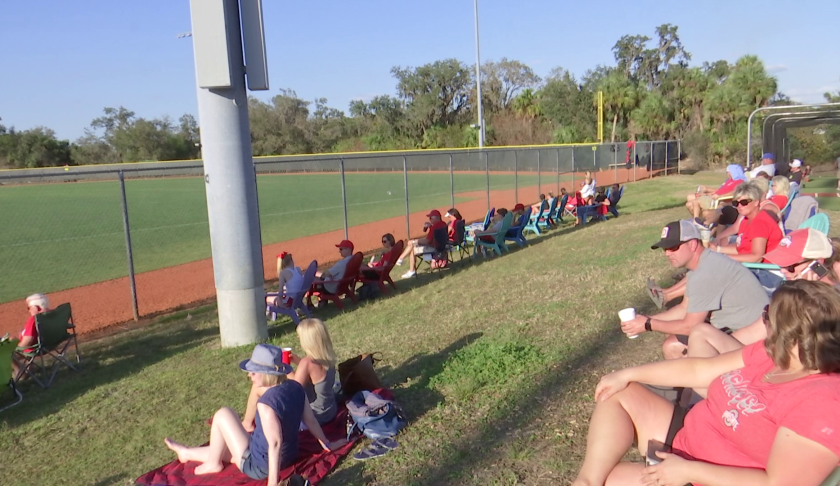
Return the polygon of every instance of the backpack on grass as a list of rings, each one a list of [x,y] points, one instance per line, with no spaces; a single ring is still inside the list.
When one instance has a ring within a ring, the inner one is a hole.
[[[386,400],[374,393],[366,390],[357,393],[347,402],[348,418],[348,426],[347,433],[348,441],[353,432],[357,429],[366,436],[374,440],[396,436],[407,423],[403,411],[394,401]]]

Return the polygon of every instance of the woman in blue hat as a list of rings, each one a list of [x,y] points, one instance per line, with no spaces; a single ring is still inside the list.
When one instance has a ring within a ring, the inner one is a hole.
[[[176,453],[180,462],[197,461],[203,463],[195,468],[195,474],[199,475],[220,472],[223,468],[223,461],[234,464],[251,479],[268,479],[268,486],[279,485],[279,471],[294,462],[298,454],[298,435],[300,423],[304,423],[326,451],[344,444],[329,443],[310,408],[304,388],[296,381],[286,379],[292,368],[282,362],[282,351],[277,347],[265,344],[257,344],[250,359],[240,362],[240,368],[248,373],[253,384],[267,389],[258,402],[254,430],[250,433],[244,429],[236,411],[228,407],[220,409],[213,417],[209,445],[190,448],[166,438],[165,444]]]

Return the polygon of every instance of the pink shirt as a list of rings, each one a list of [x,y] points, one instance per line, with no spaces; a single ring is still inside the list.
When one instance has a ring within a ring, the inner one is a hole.
[[[774,369],[775,365],[765,351],[763,341],[742,348],[744,368],[732,371],[715,379],[709,387],[707,399],[700,402],[686,415],[684,426],[677,434],[673,443],[674,449],[692,458],[721,465],[765,469],[778,428],[784,426],[801,436],[824,446],[840,457],[840,414],[836,413],[840,408],[840,374],[818,374],[781,384],[772,384],[763,382],[764,374]]]

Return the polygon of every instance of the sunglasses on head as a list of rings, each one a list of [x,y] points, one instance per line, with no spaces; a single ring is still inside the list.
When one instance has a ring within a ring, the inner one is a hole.
[[[741,200],[734,200],[732,203],[733,207],[737,207],[736,208],[740,205],[746,206],[752,202],[754,201],[750,199],[743,199]]]

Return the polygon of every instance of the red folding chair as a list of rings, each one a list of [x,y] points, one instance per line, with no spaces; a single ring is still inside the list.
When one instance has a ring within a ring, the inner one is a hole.
[[[335,293],[328,292],[324,286],[325,280],[316,279],[313,283],[307,295],[307,305],[312,306],[311,299],[313,296],[318,297],[319,302],[327,300],[334,302],[336,306],[340,309],[344,308],[342,297],[349,297],[354,303],[358,303],[355,291],[356,284],[364,254],[358,252],[353,255],[345,268],[344,276],[339,280],[330,280],[329,283],[336,283],[338,287]]]
[[[374,279],[366,277],[363,273],[359,273],[358,281],[362,283],[376,283],[379,287],[380,291],[384,294],[388,293],[387,282],[394,290],[398,289],[390,276],[391,272],[404,249],[404,240],[399,240],[392,248],[388,254],[388,258],[382,266],[369,269],[377,273],[378,278]]]

